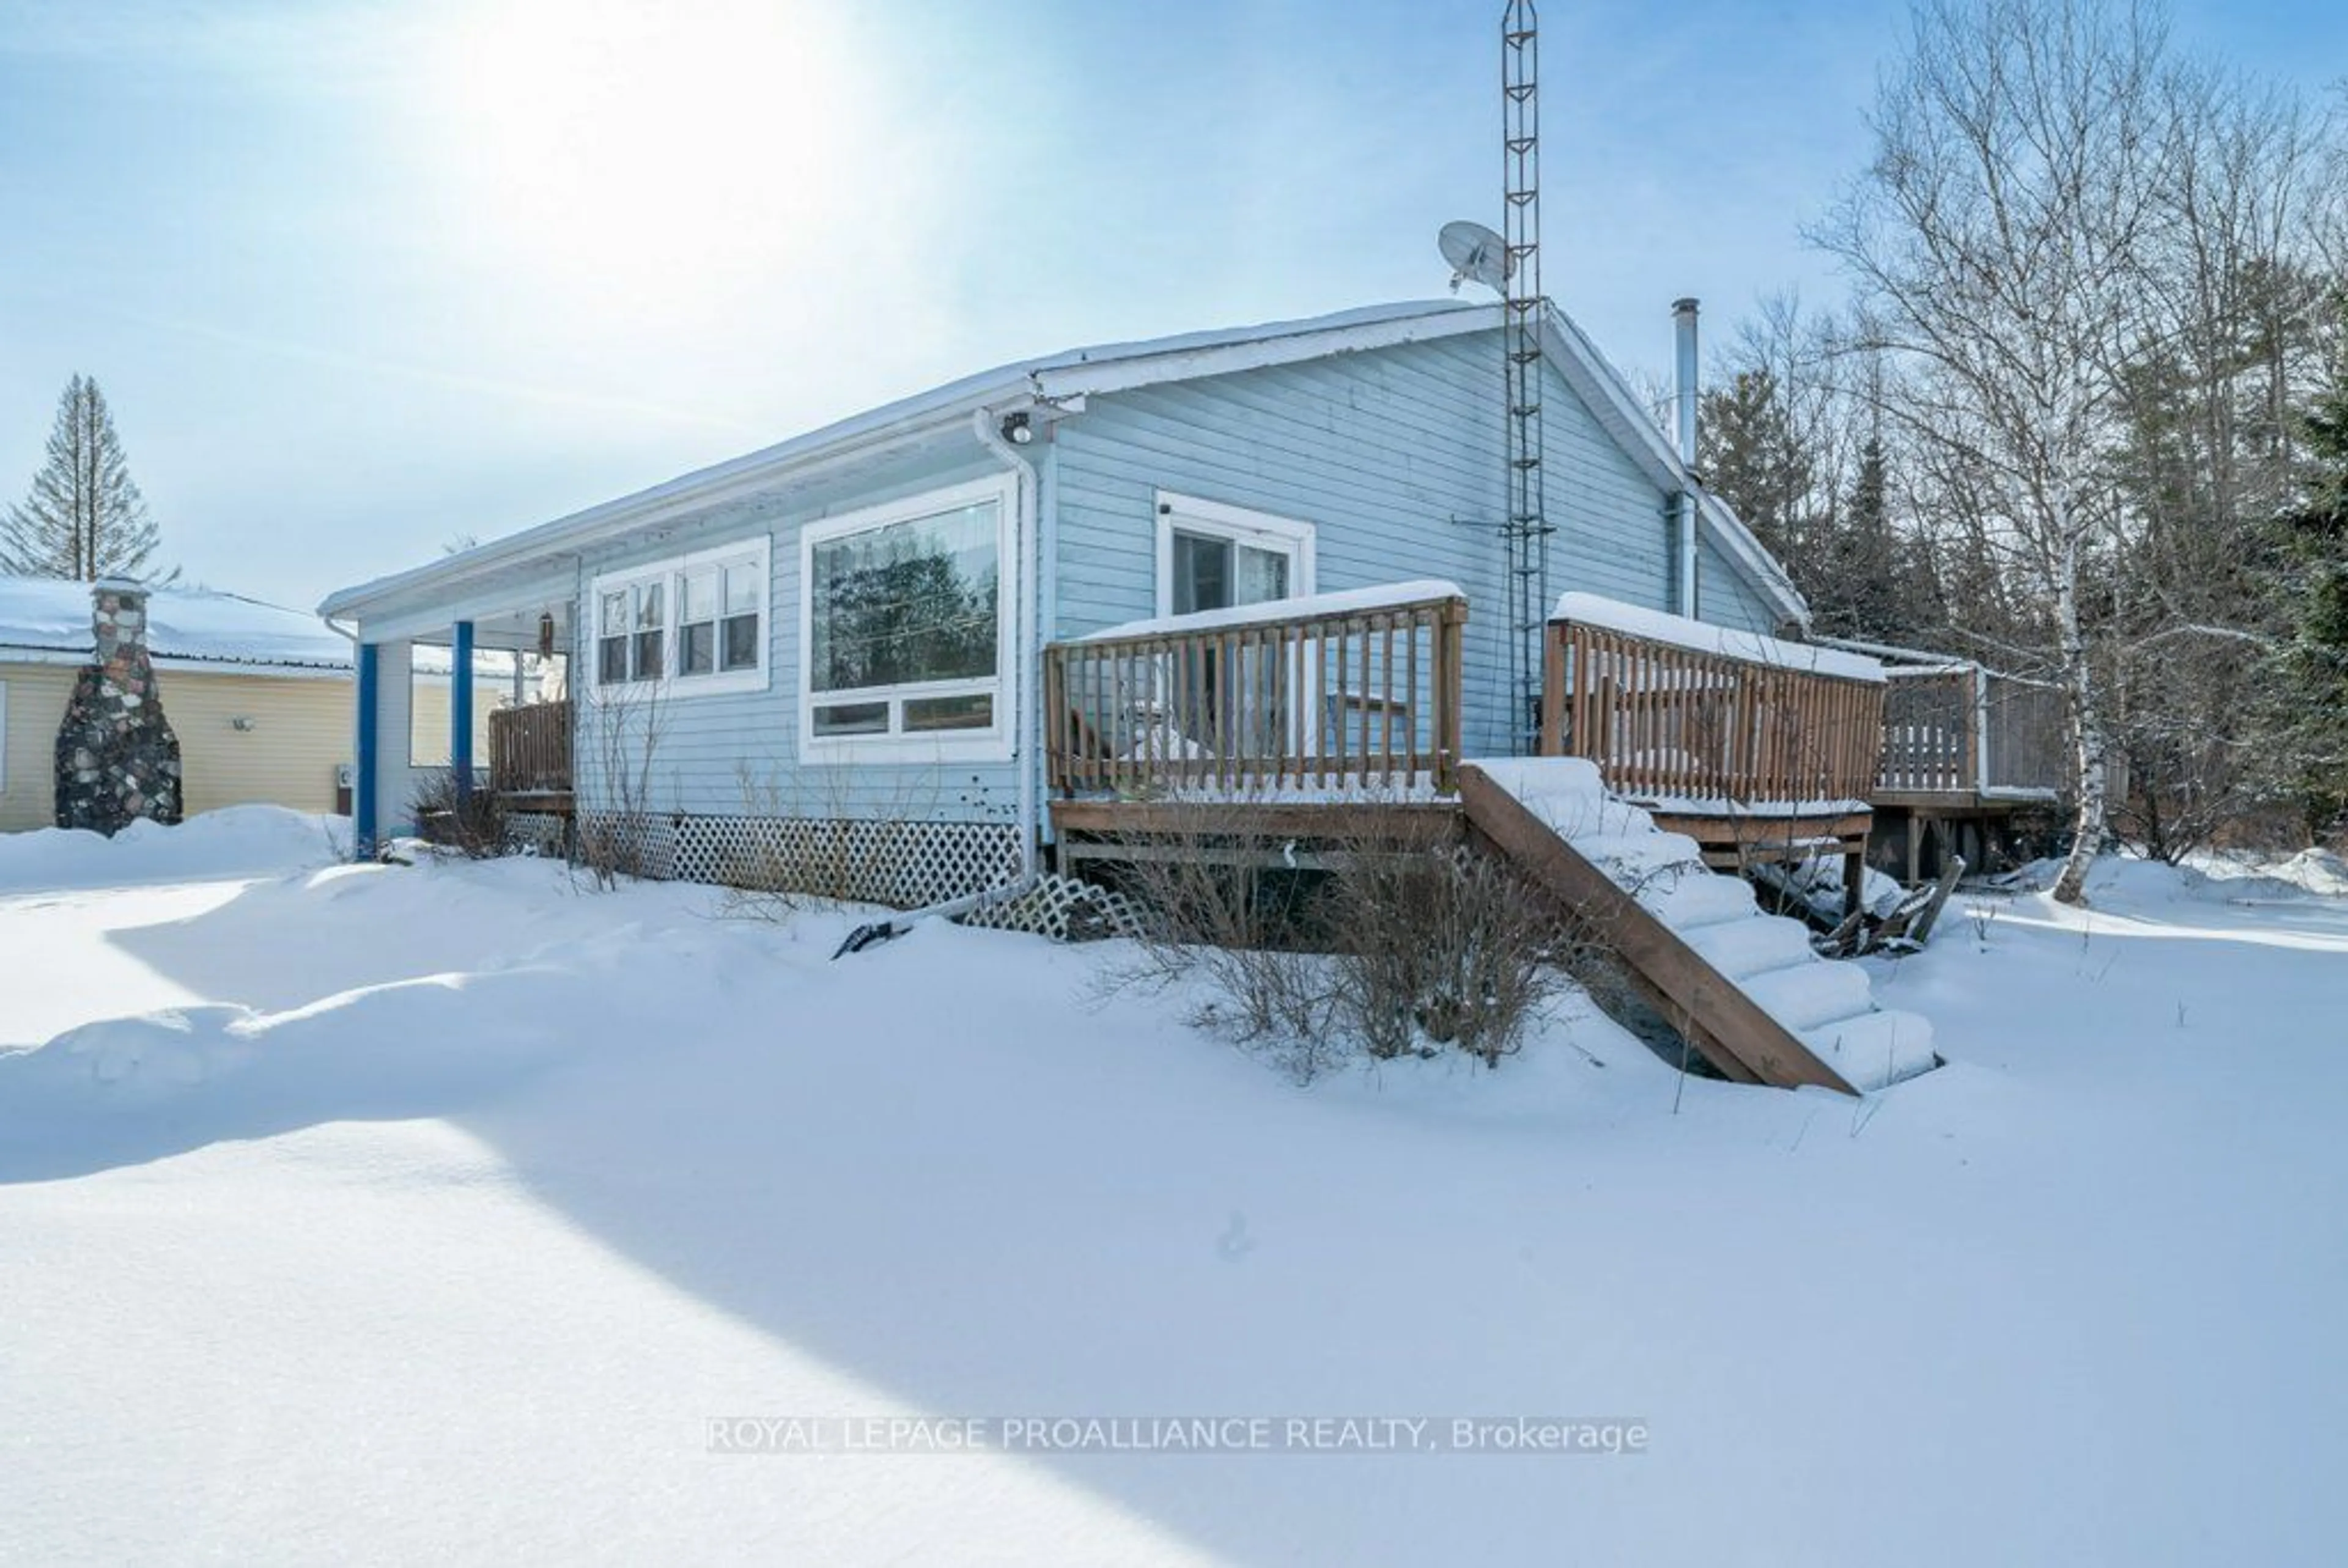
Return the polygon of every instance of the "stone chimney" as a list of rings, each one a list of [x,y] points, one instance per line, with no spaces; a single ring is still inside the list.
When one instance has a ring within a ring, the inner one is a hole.
[[[164,714],[147,646],[147,589],[139,583],[104,579],[92,585],[95,661],[80,671],[57,737],[55,821],[61,827],[91,829],[110,836],[129,823],[143,818],[174,824],[182,816],[180,745]]]

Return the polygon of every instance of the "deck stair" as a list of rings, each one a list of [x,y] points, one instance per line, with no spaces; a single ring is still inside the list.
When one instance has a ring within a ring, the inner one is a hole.
[[[1863,968],[1818,956],[1802,922],[1761,913],[1749,883],[1707,866],[1694,839],[1657,829],[1649,812],[1607,794],[1595,765],[1581,759],[1550,757],[1466,763],[1459,771],[1459,794],[1470,826],[1484,841],[1521,866],[1560,903],[1597,920],[1648,998],[1712,1065],[1732,1080],[1786,1087],[1816,1085],[1852,1094],[1879,1089],[1936,1065],[1931,1022],[1919,1015],[1879,1008]]]

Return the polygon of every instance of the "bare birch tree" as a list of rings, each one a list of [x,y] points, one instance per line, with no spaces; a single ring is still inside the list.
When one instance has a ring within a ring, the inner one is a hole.
[[[2091,555],[2114,525],[2112,497],[2099,479],[2103,451],[2127,361],[2143,348],[2141,251],[2180,149],[2168,128],[2160,87],[2165,26],[2147,6],[2087,0],[1926,0],[1916,11],[1909,57],[1884,80],[1873,115],[1876,159],[1812,237],[1844,262],[1854,282],[1862,343],[1898,366],[1901,395],[1891,406],[1921,443],[1942,449],[1988,504],[1992,547],[2005,551],[2045,609],[2049,661],[2066,693],[2073,737],[2074,845],[2054,889],[2058,899],[2083,902],[2085,874],[2107,833],[2106,742],[2082,589]]]

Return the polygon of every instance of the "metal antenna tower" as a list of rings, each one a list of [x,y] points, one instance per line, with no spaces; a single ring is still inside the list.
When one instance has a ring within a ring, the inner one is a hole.
[[[1539,750],[1542,646],[1550,607],[1549,537],[1555,531],[1544,516],[1542,391],[1542,292],[1540,282],[1537,13],[1531,0],[1509,0],[1501,26],[1504,169],[1504,237],[1508,264],[1503,321],[1509,477],[1508,510],[1503,525],[1509,598],[1510,693],[1517,706],[1514,731],[1517,753],[1529,755]]]

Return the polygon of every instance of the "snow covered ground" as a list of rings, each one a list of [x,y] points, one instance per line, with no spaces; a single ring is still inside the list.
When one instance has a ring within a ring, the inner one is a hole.
[[[844,914],[776,926],[716,918],[709,892],[665,886],[593,896],[544,863],[333,867],[317,822],[243,812],[110,845],[0,841],[0,1561],[519,1561],[1980,1563],[2336,1562],[2348,1532],[2348,1361],[2338,1342],[2348,1311],[2348,904],[2315,859],[2278,878],[2106,863],[2085,914],[2030,896],[1957,901],[1929,953],[1874,971],[1882,998],[1931,1017],[1949,1065],[1864,1102],[1688,1081],[1596,1016],[1566,1017],[1496,1074],[1439,1062],[1294,1084],[1137,998],[1089,1009],[1097,951],[940,926],[834,965]],[[1636,1419],[1643,1452],[712,1452],[712,1417],[1401,1417],[1513,1416]]]

